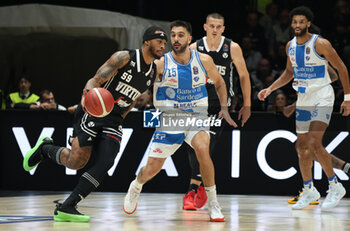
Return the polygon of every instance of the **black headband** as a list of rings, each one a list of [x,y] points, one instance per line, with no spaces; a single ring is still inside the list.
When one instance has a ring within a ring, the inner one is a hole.
[[[164,33],[157,33],[153,34],[147,34],[143,36],[143,42],[147,41],[148,40],[157,39],[155,38],[165,39],[167,42],[167,35]]]

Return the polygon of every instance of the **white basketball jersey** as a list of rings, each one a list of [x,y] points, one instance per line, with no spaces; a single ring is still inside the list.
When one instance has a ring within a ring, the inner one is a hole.
[[[288,51],[288,55],[292,65],[294,76],[293,88],[300,93],[304,93],[311,92],[331,83],[331,79],[327,70],[328,65],[328,61],[317,53],[315,49],[315,43],[319,35],[313,34],[310,38],[306,43],[299,45],[295,36],[292,40],[289,45]]]
[[[208,96],[206,88],[207,74],[196,50],[191,50],[191,60],[185,65],[177,62],[171,54],[171,52],[166,53],[164,56],[164,69],[162,79],[155,82],[154,85],[154,104],[156,108],[160,108],[162,111],[181,110],[181,111],[194,112],[207,113],[208,101]]]

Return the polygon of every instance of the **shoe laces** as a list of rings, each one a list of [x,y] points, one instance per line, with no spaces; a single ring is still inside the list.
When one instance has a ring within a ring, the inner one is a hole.
[[[140,194],[136,189],[132,188],[129,190],[129,196],[130,194],[129,199],[130,203],[131,202],[138,197],[139,193]]]
[[[215,202],[211,202],[210,206],[212,210],[213,209],[221,211],[222,208],[221,207],[218,202],[214,201]]]
[[[334,185],[329,185],[329,187],[327,191],[327,194],[326,199],[328,199],[332,198],[337,197],[338,191],[336,187],[340,187],[335,185],[333,186]]]

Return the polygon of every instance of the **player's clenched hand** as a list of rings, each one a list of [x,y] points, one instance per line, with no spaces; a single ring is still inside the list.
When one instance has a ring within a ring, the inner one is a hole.
[[[229,125],[235,127],[235,128],[239,127],[237,125],[231,117],[227,110],[221,110],[219,113],[219,117],[221,117],[225,119]]]
[[[350,113],[350,101],[343,101],[343,103],[341,105],[340,110],[340,114],[341,112],[343,116],[348,116]]]
[[[266,88],[262,90],[258,93],[258,96],[259,100],[264,101],[271,93],[272,92],[270,88]]]

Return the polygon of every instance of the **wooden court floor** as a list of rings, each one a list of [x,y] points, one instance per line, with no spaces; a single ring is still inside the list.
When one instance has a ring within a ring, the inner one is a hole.
[[[87,223],[77,223],[53,222],[52,216],[55,205],[53,201],[59,199],[64,199],[68,194],[33,195],[19,196],[8,196],[0,197],[0,230],[10,231],[15,230],[27,231],[32,230],[57,230],[61,231],[88,230],[126,230],[130,231],[139,230],[144,231],[191,230],[211,230],[215,231],[232,230],[248,231],[252,230],[261,231],[285,231],[289,230],[302,231],[324,230],[337,231],[350,230],[350,199],[343,199],[338,207],[328,211],[322,211],[319,206],[309,206],[306,210],[296,211],[292,210],[286,202],[289,197],[273,196],[231,195],[219,195],[219,200],[226,218],[226,223],[209,223],[206,208],[195,211],[182,211],[182,194],[152,194],[144,193],[140,195],[137,211],[132,215],[125,214],[122,208],[124,193],[99,193],[92,193],[92,194],[79,204],[79,211],[91,216],[91,221]]]

